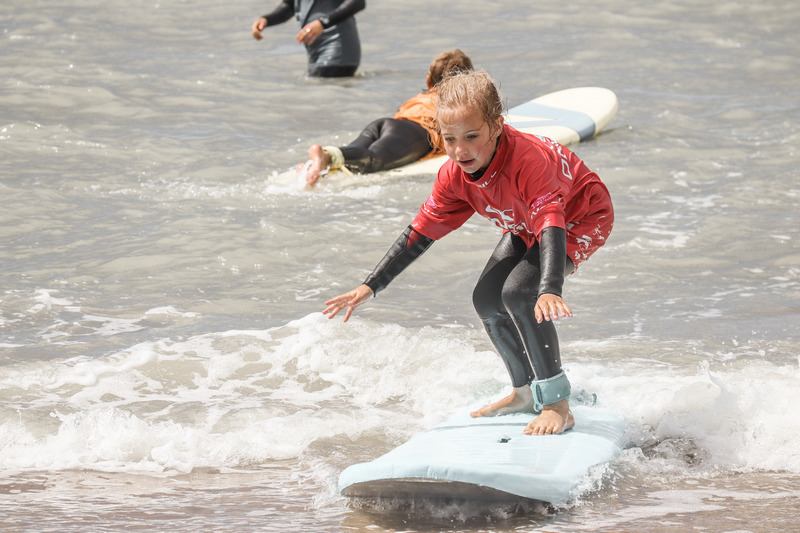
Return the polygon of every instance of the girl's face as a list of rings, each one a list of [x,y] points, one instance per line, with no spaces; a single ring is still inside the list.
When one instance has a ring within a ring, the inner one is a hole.
[[[502,130],[502,117],[498,118],[498,122],[492,127],[485,121],[483,115],[478,109],[463,107],[462,108],[442,110],[439,116],[440,127],[446,153],[461,168],[466,172],[471,174],[488,167],[495,153],[498,138]]]

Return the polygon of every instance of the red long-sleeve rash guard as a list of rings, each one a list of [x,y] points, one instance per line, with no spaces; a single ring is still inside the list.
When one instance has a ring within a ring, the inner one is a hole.
[[[454,161],[448,160],[440,169],[432,192],[409,227],[404,232],[365,282],[376,293],[425,251],[433,242],[461,226],[476,212],[493,222],[497,226],[522,238],[529,248],[541,240],[543,229],[550,227],[560,228],[566,235],[566,253],[576,265],[589,256],[605,240],[605,235],[587,249],[585,229],[579,222],[598,213],[608,219],[608,232],[613,221],[613,210],[607,189],[596,174],[588,169],[581,159],[566,148],[552,140],[520,132],[505,124],[495,155],[485,172],[477,179],[464,172]]]

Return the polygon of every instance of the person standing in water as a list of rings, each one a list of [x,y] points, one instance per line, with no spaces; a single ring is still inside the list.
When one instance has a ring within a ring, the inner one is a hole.
[[[366,0],[282,0],[280,4],[270,13],[259,18],[252,24],[252,35],[257,40],[263,39],[262,32],[266,27],[280,24],[287,21],[294,15],[300,26],[300,30],[296,37],[297,42],[305,46],[308,56],[308,74],[313,77],[348,77],[354,75],[360,63],[361,55],[360,41],[354,15],[365,8]]]
[[[431,61],[426,78],[427,89],[406,101],[392,118],[379,118],[368,124],[357,138],[348,145],[344,147],[312,145],[308,152],[309,159],[303,168],[307,185],[312,186],[329,171],[341,170],[347,172],[373,173],[400,167],[423,158],[443,154],[444,150],[435,120],[436,104],[436,94],[435,87],[446,75],[461,71],[473,70],[472,60],[458,48],[440,54]]]
[[[440,169],[432,191],[417,215],[361,286],[327,301],[323,313],[333,318],[343,310],[345,323],[356,308],[385,287],[436,240],[461,226],[477,211],[504,231],[473,292],[473,302],[490,338],[505,364],[514,388],[508,396],[470,414],[474,417],[491,416],[514,412],[530,412],[538,415],[525,427],[524,434],[558,434],[575,426],[569,406],[570,382],[563,371],[554,321],[574,314],[562,297],[564,279],[606,242],[613,225],[614,215],[610,194],[600,179],[574,153],[552,140],[520,132],[504,123],[502,102],[493,81],[485,71],[474,71],[446,77],[438,86],[437,120],[449,160]]]

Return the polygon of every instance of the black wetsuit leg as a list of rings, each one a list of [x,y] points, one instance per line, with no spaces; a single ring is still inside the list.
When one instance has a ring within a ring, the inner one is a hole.
[[[370,123],[352,143],[345,147],[341,148],[345,161],[345,165],[351,170],[363,173],[370,173],[393,169],[413,162],[428,154],[432,149],[427,131],[417,123],[404,119],[382,118]]]
[[[514,387],[520,387],[536,380],[547,379],[561,372],[560,354],[557,333],[552,321],[536,322],[534,308],[539,295],[541,276],[538,244],[528,249],[521,238],[505,232],[480,277],[473,293],[473,302],[489,336],[504,361]],[[575,268],[565,255],[564,275],[571,273]]]
[[[505,233],[498,244],[480,276],[473,293],[473,304],[485,328],[490,339],[504,362],[514,387],[520,387],[531,382],[533,378],[533,371],[516,327],[502,301],[502,287],[511,272],[526,252],[527,248],[522,240],[510,233]]]

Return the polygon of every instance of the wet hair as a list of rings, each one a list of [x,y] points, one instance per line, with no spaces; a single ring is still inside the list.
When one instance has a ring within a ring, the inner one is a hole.
[[[498,90],[487,71],[481,69],[471,71],[459,72],[447,76],[436,86],[437,98],[437,107],[436,111],[437,121],[443,111],[470,108],[478,109],[493,132],[498,120],[504,114],[504,107]]]
[[[473,65],[471,59],[464,52],[459,49],[454,49],[440,54],[432,61],[429,68],[430,84],[432,87],[438,84],[444,77],[459,72],[473,70]]]

